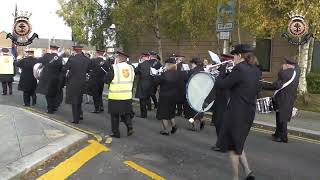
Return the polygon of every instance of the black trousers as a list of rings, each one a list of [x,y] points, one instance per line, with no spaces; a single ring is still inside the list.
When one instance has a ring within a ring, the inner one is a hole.
[[[46,95],[47,107],[48,112],[53,112],[57,107],[57,96],[50,96]]]
[[[32,105],[35,105],[36,103],[36,97],[37,99],[35,92],[35,90],[30,90],[32,91],[23,91],[23,98],[25,106],[30,106],[31,99],[32,97]]]
[[[119,121],[121,117],[121,121],[125,123],[126,126],[128,131],[132,129],[133,129],[132,121],[131,116],[131,114],[129,113],[122,114],[116,113],[111,113],[111,119],[112,133],[116,135],[119,135],[120,137],[119,125],[120,121]]]
[[[287,138],[287,123],[289,123],[285,120],[282,120],[281,121],[279,112],[276,112],[276,127],[275,136],[281,138]]]
[[[150,98],[140,98],[140,111],[141,117],[147,117],[147,106],[149,100],[150,102]]]
[[[7,93],[9,87],[9,94],[12,94],[12,82],[2,82],[2,84],[3,94],[7,94],[8,92]]]
[[[177,111],[177,115],[181,115],[183,111],[183,104],[185,103],[177,103],[176,105]]]
[[[63,89],[60,89],[57,94],[56,99],[55,109],[56,108],[57,108],[62,104],[63,100]]]
[[[100,86],[97,92],[98,93],[94,95],[93,98],[94,106],[96,111],[104,110],[103,109],[103,98],[102,100],[103,92],[103,87],[104,89],[103,85],[101,88]]]
[[[83,118],[82,104],[81,103],[79,104],[72,104],[72,108],[73,120],[75,122],[79,122],[81,118]]]

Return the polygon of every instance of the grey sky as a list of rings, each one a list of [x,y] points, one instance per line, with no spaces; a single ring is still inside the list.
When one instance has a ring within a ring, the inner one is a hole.
[[[71,30],[68,26],[64,24],[63,18],[58,17],[55,12],[59,9],[59,5],[57,0],[2,0],[0,8],[0,31],[11,32],[13,27],[13,15],[16,2],[18,6],[18,11],[22,10],[31,12],[33,14],[30,18],[30,24],[31,22],[33,32],[37,33],[40,38],[45,38],[66,39],[71,39]]]

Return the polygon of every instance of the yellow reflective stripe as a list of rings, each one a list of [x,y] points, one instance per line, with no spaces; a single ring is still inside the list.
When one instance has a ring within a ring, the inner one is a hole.
[[[114,90],[116,91],[109,90],[109,92],[114,93],[125,93],[130,92],[130,93],[133,91],[129,90]]]
[[[134,82],[132,81],[122,81],[118,82],[112,82],[109,84],[129,84]]]

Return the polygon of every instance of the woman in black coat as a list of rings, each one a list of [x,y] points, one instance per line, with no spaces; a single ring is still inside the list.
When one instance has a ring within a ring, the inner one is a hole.
[[[179,87],[176,85],[180,82],[184,80],[182,79],[181,78],[180,73],[177,72],[177,67],[175,63],[176,63],[174,58],[169,58],[165,63],[165,67],[166,71],[161,74],[161,75],[155,78],[155,84],[160,85],[159,98],[158,107],[156,115],[157,120],[162,120],[163,129],[164,130],[160,131],[160,134],[168,136],[169,135],[168,126],[168,121],[171,123],[172,127],[171,133],[173,134],[177,131],[177,126],[174,120],[176,107],[177,97],[179,93]]]
[[[27,57],[17,61],[16,66],[20,68],[21,68],[21,72],[20,79],[19,83],[18,88],[19,91],[23,91],[23,95],[24,103],[25,106],[30,106],[30,96],[32,99],[32,105],[35,105],[36,103],[36,96],[35,91],[37,87],[37,79],[34,77],[33,72],[33,68],[36,63],[37,63],[37,59],[32,56],[32,54],[31,55]],[[32,52],[34,51],[29,52],[26,53],[34,53]]]
[[[249,167],[244,150],[244,144],[254,120],[256,107],[256,101],[259,90],[261,76],[261,72],[257,66],[258,63],[256,57],[251,53],[252,49],[249,45],[238,45],[234,47],[236,52],[235,59],[235,63],[237,64],[229,75],[225,77],[223,75],[217,79],[216,84],[217,88],[226,89],[230,91],[230,101],[228,102],[227,109],[224,115],[224,119],[222,125],[218,139],[218,143],[222,151],[230,151],[230,158],[232,163],[234,179],[239,179],[239,161],[243,166],[248,179],[254,179],[253,174]],[[221,73],[225,73],[225,69],[219,72]]]
[[[200,122],[200,130],[202,130],[203,129],[205,124],[204,123],[202,120],[203,116],[203,113],[197,114],[198,112],[192,109],[189,104],[186,98],[185,96],[184,105],[184,115],[186,119],[194,118],[192,119],[197,120]],[[191,63],[191,70],[188,72],[186,81],[184,82],[187,83],[190,78],[194,75],[202,71],[204,71],[203,64],[203,62],[198,58],[192,58]],[[192,129],[190,130],[196,131],[195,122],[196,121],[192,122]],[[186,87],[186,84],[185,85]]]

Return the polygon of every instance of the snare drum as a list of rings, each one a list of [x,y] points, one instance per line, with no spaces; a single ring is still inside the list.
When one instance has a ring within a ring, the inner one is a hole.
[[[200,72],[196,74],[195,74],[190,78],[188,83],[187,86],[186,97],[189,104],[192,109],[198,112],[205,112],[209,110],[212,106],[214,102],[210,103],[210,104],[207,108],[203,110],[202,107],[205,100],[213,88],[215,83],[215,78],[210,73],[204,72]]]
[[[274,109],[273,106],[272,98],[270,97],[267,97],[263,98],[257,99],[256,108],[257,112],[260,113],[264,114],[269,113],[271,113],[273,110]]]

